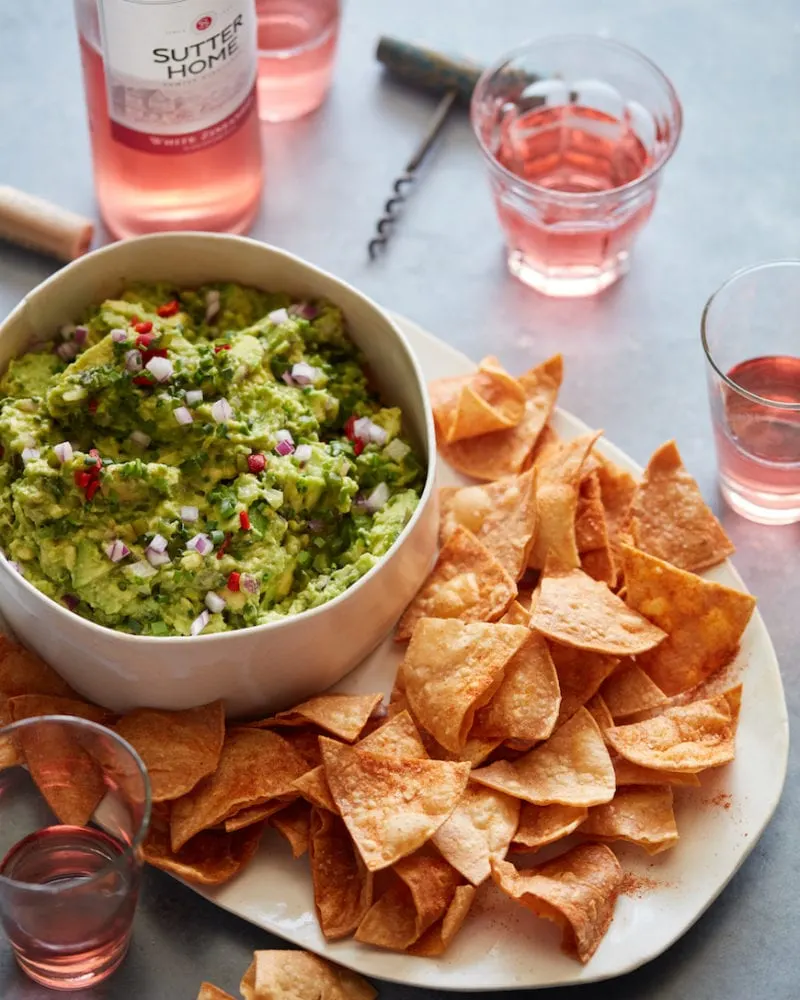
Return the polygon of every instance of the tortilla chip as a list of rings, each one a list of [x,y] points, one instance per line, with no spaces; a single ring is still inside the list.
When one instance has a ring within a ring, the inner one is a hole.
[[[519,424],[512,428],[471,438],[451,444],[439,442],[439,450],[442,457],[451,467],[466,475],[479,480],[494,481],[509,475],[518,475],[527,468],[537,440],[554,407],[563,375],[563,359],[557,355],[523,375],[518,380],[526,393],[525,412]]]
[[[245,1000],[374,1000],[377,996],[377,991],[359,975],[307,952],[295,950],[255,951],[253,962],[246,972],[240,986],[240,991]]]
[[[450,443],[484,434],[515,427],[523,417],[525,409],[525,392],[521,384],[504,370],[496,357],[487,357],[479,365],[477,371],[468,375],[436,380],[428,386],[439,442]]]
[[[611,924],[617,899],[623,883],[623,871],[612,851],[603,844],[583,844],[538,867],[520,871],[508,862],[493,862],[493,878],[504,892],[539,916],[549,919],[562,928],[562,949],[585,964],[591,958]]]
[[[153,802],[176,799],[189,792],[200,780],[213,772],[218,765],[225,734],[225,715],[223,701],[217,701],[198,708],[175,712],[150,709],[138,709],[127,714],[114,727],[117,734],[129,742],[142,758],[150,777]]]
[[[536,536],[528,562],[530,567],[541,569],[548,558],[557,566],[563,569],[577,568],[581,563],[576,541],[576,515],[583,465],[601,431],[583,435],[562,445],[559,449],[544,457],[534,468],[538,469],[536,496],[538,521]]]
[[[189,793],[173,802],[171,824],[172,849],[176,852],[191,838],[201,831],[213,827],[244,809],[264,805],[275,799],[291,800],[297,796],[292,783],[307,770],[306,762],[277,734],[268,730],[234,729],[226,735],[217,769],[212,775],[204,779]]]
[[[0,633],[0,701],[21,695],[34,694],[78,699],[79,697],[57,673],[34,653],[14,642],[5,635]]]
[[[584,553],[580,556],[580,567],[584,573],[596,580],[604,583],[610,587],[615,586],[618,576],[618,569],[614,560],[612,551],[610,547],[605,549],[599,549]]]
[[[6,709],[12,721],[16,722],[29,718],[48,715],[64,715],[85,719],[105,726],[117,718],[114,714],[104,708],[76,699],[48,695],[26,694],[8,698]]]
[[[327,940],[336,940],[352,934],[371,905],[374,878],[366,869],[341,818],[328,811],[312,809],[309,831],[309,851],[316,912],[321,931]]]
[[[687,571],[698,572],[718,564],[734,552],[734,546],[703,499],[697,483],[684,466],[675,442],[670,440],[653,454],[633,499],[627,527],[634,547]]]
[[[651,649],[666,638],[665,633],[618,598],[607,586],[594,580],[578,569],[564,571],[552,570],[548,567],[541,578],[535,606],[532,611],[531,626],[556,642],[591,651],[618,656],[635,655]]]
[[[413,714],[444,748],[454,753],[460,753],[465,747],[476,710],[486,704],[500,685],[506,665],[531,635],[525,627],[477,622],[466,624],[457,620],[422,618],[417,623],[402,666],[406,694]]]
[[[700,787],[701,781],[695,772],[677,772],[665,770],[656,770],[635,764],[613,752],[612,759],[618,788],[624,785],[649,785],[666,784],[678,786]]]
[[[530,619],[530,613],[518,600],[514,600],[507,611],[499,621],[500,624],[520,625],[525,627],[529,627]]]
[[[410,638],[417,622],[424,617],[458,619],[465,622],[494,621],[502,616],[516,596],[515,581],[477,538],[465,528],[458,526],[441,550],[433,570],[399,621],[395,641],[404,641]]]
[[[637,662],[665,694],[670,696],[695,687],[732,659],[756,605],[755,597],[694,575],[631,547],[623,546],[622,564],[626,582],[628,604],[664,630],[668,637],[658,648],[637,657]]]
[[[284,727],[280,734],[306,762],[309,768],[321,765],[321,753],[319,749],[319,732],[310,728],[292,728]]]
[[[171,848],[169,830],[155,823],[151,828],[143,846],[144,860],[155,867],[175,875],[189,882],[205,885],[216,885],[230,880],[246,866],[256,853],[262,833],[262,825],[256,824],[234,833],[215,830],[206,830],[196,835],[176,853]]]
[[[593,696],[585,703],[585,707],[592,715],[602,733],[615,725],[614,720],[602,696],[598,693]],[[618,779],[617,784],[621,784]]]
[[[201,985],[197,1000],[235,1000],[232,996],[214,985],[204,981]]]
[[[307,803],[299,800],[271,816],[270,824],[287,840],[291,848],[293,857],[297,859],[307,852],[309,848],[311,809]]]
[[[508,740],[538,741],[549,737],[556,725],[561,699],[558,676],[545,639],[537,632],[528,631],[523,644],[507,664],[501,684],[486,706],[478,710],[471,733],[473,737],[497,737]]]
[[[667,699],[663,692],[634,661],[626,661],[602,684],[601,693],[610,713],[614,719],[624,718],[640,712],[652,710],[666,704]]]
[[[321,744],[328,783],[334,799],[368,869],[374,871],[388,867],[415,851],[430,838],[454,810],[466,786],[470,771],[470,764],[412,758],[393,758],[346,746],[321,737]]]
[[[491,859],[501,860],[505,857],[519,821],[520,809],[519,800],[488,788],[469,784],[455,810],[434,835],[432,841],[449,864],[474,885],[479,885],[491,876]]]
[[[471,907],[477,891],[472,885],[461,885],[456,888],[453,899],[443,918],[430,927],[420,939],[407,950],[409,954],[425,957],[438,957],[444,953],[462,926]]]
[[[254,806],[243,809],[226,818],[222,825],[226,832],[231,833],[257,823],[261,823],[286,807],[285,802],[281,800],[276,800],[260,806]]]
[[[605,513],[606,528],[610,547],[618,576],[621,536],[627,528],[630,508],[637,486],[636,480],[626,471],[617,466],[610,460],[601,456],[601,463],[596,471]]]
[[[417,855],[398,862],[392,870],[396,878],[374,904],[360,923],[355,936],[359,942],[398,951],[404,951],[419,939],[425,931],[444,916],[453,899],[456,888],[460,880],[458,873],[443,858]]]
[[[613,798],[615,787],[613,767],[601,733],[593,718],[586,709],[581,708],[545,742],[513,762],[501,760],[472,773],[474,781],[537,805],[561,804],[585,807],[609,801]]]
[[[606,841],[623,840],[643,848],[650,854],[656,854],[675,846],[678,841],[678,833],[673,810],[673,790],[667,785],[646,787],[619,788],[611,802],[592,808],[581,829],[581,834]]]
[[[548,646],[556,671],[561,697],[560,706],[556,726],[561,726],[594,697],[607,677],[615,670],[619,662],[618,658],[558,644],[550,642]]]
[[[537,806],[524,802],[520,815],[520,821],[510,849],[515,852],[530,852],[557,841],[573,833],[584,821],[589,814],[588,808],[557,804],[542,806]]]
[[[608,545],[608,536],[606,527],[605,516],[598,474],[596,470],[583,479],[580,486],[575,521],[575,535],[578,552],[582,554],[597,549],[605,549]]]
[[[710,699],[693,702],[686,705],[666,709],[663,714],[637,723],[612,728],[606,732],[607,741],[620,755],[635,764],[656,770],[694,772],[724,764],[733,759],[735,750],[736,719],[727,695],[723,694]],[[741,692],[741,686],[733,691]]]
[[[354,742],[360,735],[372,713],[382,700],[384,694],[337,694],[333,693],[317,696],[289,710],[259,721],[248,723],[249,728],[299,727],[311,724],[346,742]]]
[[[7,768],[18,765],[22,762],[22,757],[18,749],[17,744],[13,737],[9,736],[0,736],[0,771]],[[0,730],[11,724],[12,720],[6,703],[0,698]]]

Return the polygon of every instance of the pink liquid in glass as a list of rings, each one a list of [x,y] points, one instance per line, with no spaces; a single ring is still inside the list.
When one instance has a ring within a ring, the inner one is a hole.
[[[313,111],[321,104],[329,88],[332,75],[339,27],[339,0],[257,0],[259,61],[258,80],[259,112],[262,119],[275,122],[293,119]]]
[[[12,900],[2,914],[2,923],[19,963],[31,978],[53,989],[92,985],[106,978],[122,961],[128,946],[138,891],[138,871],[119,866],[106,871],[123,853],[125,845],[97,829],[60,825],[45,828],[26,837],[13,847],[0,864],[0,874],[21,883],[57,887],[65,892],[57,902],[43,894],[40,905],[27,901],[26,905],[15,907]],[[105,870],[103,874],[90,884],[87,880]]]
[[[794,405],[795,409],[780,409],[750,400],[725,384],[721,385],[721,403],[712,407],[722,486],[735,509],[738,502],[759,507],[778,507],[790,512],[800,507],[800,356],[765,356],[748,360],[733,367],[727,376],[738,385],[761,398]],[[774,523],[780,520],[780,509],[766,518]]]
[[[652,164],[646,148],[629,125],[599,110],[573,105],[533,109],[503,123],[500,143],[495,154],[499,163],[516,176],[549,192],[587,195],[606,193],[638,179]],[[498,213],[519,268],[560,277],[612,274],[627,254],[635,236],[650,216],[655,199],[655,189],[649,189],[640,199],[597,202],[548,198],[547,194],[513,197],[514,185],[496,181],[495,190]]]

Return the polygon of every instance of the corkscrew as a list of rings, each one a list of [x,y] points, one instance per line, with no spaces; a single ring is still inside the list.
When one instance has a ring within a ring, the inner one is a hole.
[[[369,257],[374,260],[387,243],[399,216],[400,210],[416,180],[417,171],[444,128],[451,111],[458,102],[468,104],[482,68],[469,61],[451,58],[436,52],[389,37],[381,37],[375,55],[390,74],[401,81],[424,91],[442,95],[430,120],[422,140],[406,164],[402,174],[395,179],[390,198],[385,202],[384,211],[376,226],[376,234],[368,245]]]

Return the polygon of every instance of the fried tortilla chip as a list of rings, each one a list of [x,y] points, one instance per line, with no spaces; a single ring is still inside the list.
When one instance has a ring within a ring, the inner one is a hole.
[[[256,853],[262,833],[262,824],[256,824],[234,833],[215,830],[206,830],[196,835],[176,853],[171,848],[169,830],[155,823],[151,828],[143,846],[144,860],[153,866],[175,875],[189,882],[205,885],[216,885],[230,880],[246,866]]]
[[[477,711],[471,733],[473,737],[510,739],[535,742],[549,737],[556,725],[561,699],[558,675],[544,637],[529,630],[523,644],[507,664],[501,684],[487,705]]]
[[[356,941],[397,951],[404,951],[418,940],[426,930],[443,917],[453,900],[454,894],[460,880],[458,873],[443,859],[435,856],[416,855],[399,861],[392,870],[396,878],[365,915],[356,932]]]
[[[591,808],[588,817],[581,827],[581,834],[604,841],[623,840],[644,848],[650,854],[656,854],[675,846],[678,841],[678,833],[673,810],[673,790],[667,785],[646,787],[619,788],[611,802]]]
[[[736,718],[727,693],[712,698],[666,709],[663,714],[637,723],[612,728],[606,732],[606,738],[612,747],[624,758],[643,767],[661,771],[694,772],[724,764],[733,759],[735,750]],[[732,695],[733,699],[740,695],[740,685]]]
[[[630,608],[603,584],[594,580],[578,569],[564,571],[547,569],[542,576],[535,605],[532,612],[531,626],[556,642],[595,652],[619,656],[635,655],[653,648],[665,639],[665,633],[641,614]]]
[[[562,928],[562,950],[585,964],[591,958],[611,924],[617,899],[623,883],[623,871],[612,851],[603,844],[582,844],[538,867],[520,871],[508,862],[493,862],[493,877],[503,892],[536,914],[552,921]]]
[[[218,765],[225,733],[225,715],[223,701],[217,701],[198,708],[175,712],[149,709],[137,709],[124,716],[114,727],[117,733],[131,744],[141,757],[147,769],[151,783],[152,798],[154,802],[176,799],[189,792],[200,780],[213,772]]]
[[[580,567],[580,559],[576,541],[576,515],[583,465],[601,432],[593,432],[579,437],[562,445],[559,449],[544,457],[535,467],[538,471],[536,494],[538,523],[535,540],[528,562],[532,568],[541,569],[549,557],[553,565],[565,570]]]
[[[197,1000],[235,1000],[232,996],[214,985],[204,981],[201,985]]]
[[[678,772],[663,770],[655,770],[635,764],[613,752],[612,757],[617,786],[630,785],[646,785],[667,784],[675,786],[683,786],[698,787],[702,783],[695,772]]]
[[[245,1000],[375,1000],[378,992],[359,975],[307,952],[295,950],[255,951],[253,962],[246,972],[240,985],[240,991]]]
[[[264,805],[248,807],[237,812],[225,819],[222,825],[226,832],[231,833],[257,823],[261,823],[286,807],[283,800],[275,800]]]
[[[171,824],[172,849],[176,852],[191,838],[201,831],[213,827],[244,809],[264,805],[274,799],[290,801],[298,795],[292,783],[308,769],[305,761],[279,734],[267,730],[235,729],[228,732],[223,745],[218,767],[212,775],[204,779],[189,793],[173,802]]]
[[[465,921],[474,900],[477,890],[471,885],[461,885],[456,888],[453,899],[443,918],[430,927],[420,939],[407,950],[409,954],[425,957],[439,957],[445,952]]]
[[[596,472],[600,487],[605,516],[607,534],[616,569],[618,575],[621,535],[627,527],[632,500],[637,488],[636,480],[626,471],[617,466],[607,458],[601,456],[601,463]]]
[[[473,772],[472,780],[537,805],[560,804],[586,807],[609,801],[613,798],[615,783],[613,767],[601,733],[593,718],[586,709],[581,708],[545,742],[513,762],[501,760]]]
[[[335,802],[368,869],[374,871],[388,867],[415,851],[430,838],[454,810],[466,786],[470,771],[470,764],[412,758],[393,758],[346,746],[321,737],[321,744],[328,783]]]
[[[523,387],[526,396],[524,417],[515,427],[449,444],[440,442],[439,449],[442,458],[453,468],[466,475],[478,480],[493,481],[508,475],[518,475],[527,468],[538,438],[554,407],[563,376],[563,359],[557,355],[523,375],[518,380]]]
[[[9,698],[7,705],[7,711],[12,721],[16,722],[29,718],[48,715],[57,715],[72,716],[88,720],[105,726],[116,718],[114,714],[103,708],[77,699],[47,695],[27,694]]]
[[[372,902],[373,876],[366,869],[341,818],[326,810],[312,809],[309,832],[309,851],[316,913],[322,934],[329,940],[335,940],[348,936],[355,931]]]
[[[468,529],[458,526],[441,549],[435,566],[420,590],[400,619],[395,637],[396,641],[404,641],[410,638],[418,620],[424,617],[458,619],[465,622],[494,621],[503,615],[516,596],[516,585],[514,580],[481,542]]]
[[[578,552],[581,554],[608,547],[608,537],[598,473],[596,469],[583,479],[580,485],[575,521],[575,536]]]
[[[279,733],[306,762],[309,768],[321,765],[321,753],[319,749],[319,732],[311,728],[289,728],[283,727]]]
[[[585,706],[593,717],[602,733],[615,725],[614,720],[602,696],[598,693],[586,702]],[[620,784],[619,779],[616,783]]]
[[[573,833],[584,821],[589,814],[589,808],[557,804],[542,806],[537,806],[524,802],[520,815],[520,821],[510,849],[515,852],[530,852],[557,841]]]
[[[556,725],[561,726],[594,697],[607,677],[615,670],[619,662],[619,658],[550,642],[548,646],[556,671],[561,697],[560,706]]]
[[[619,719],[666,705],[667,699],[663,692],[634,661],[626,661],[603,683],[601,694],[613,718]]]
[[[351,743],[357,740],[373,712],[382,700],[382,693],[360,695],[330,693],[317,696],[289,710],[272,717],[247,724],[251,728],[297,727],[311,724],[344,741]]]
[[[666,695],[671,696],[696,686],[732,659],[757,602],[752,596],[699,577],[631,547],[624,546],[622,560],[627,589],[627,601],[631,608],[648,618],[667,634],[667,639],[657,648],[637,658],[637,662]]]
[[[424,618],[418,620],[402,666],[405,692],[413,714],[446,750],[459,754],[465,747],[476,710],[486,704],[500,685],[506,666],[531,635],[526,627],[478,622],[468,623],[450,619]]]
[[[506,613],[499,621],[500,624],[520,625],[525,627],[529,627],[530,619],[530,612],[517,600],[512,602]]]
[[[306,802],[298,801],[281,810],[271,817],[270,823],[287,841],[291,848],[293,857],[297,859],[307,852],[309,847],[311,808]]]
[[[477,371],[469,375],[437,380],[429,384],[429,393],[440,442],[452,443],[460,440],[514,427],[519,423],[525,412],[525,392],[521,384],[506,372],[496,357],[486,357],[479,365]]]
[[[10,639],[5,634],[0,634],[0,701],[21,695],[36,694],[77,699],[79,697],[55,671],[35,654]]]
[[[0,770],[14,766],[22,762],[22,758],[15,741],[12,736],[0,736]],[[6,703],[0,698],[0,730],[11,724],[12,720]]]
[[[490,863],[492,859],[501,860],[505,857],[517,827],[520,813],[520,801],[489,788],[470,783],[454,811],[432,838],[434,844],[449,864],[474,885],[478,885],[490,877],[491,871]]]
[[[734,546],[703,499],[697,483],[684,466],[675,442],[670,440],[653,454],[633,499],[627,529],[636,548],[687,571],[698,572],[718,564],[734,552]]]

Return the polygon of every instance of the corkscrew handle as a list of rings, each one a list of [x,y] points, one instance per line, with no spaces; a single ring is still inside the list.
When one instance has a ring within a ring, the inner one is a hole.
[[[436,94],[455,93],[461,102],[468,103],[483,68],[468,59],[448,56],[430,49],[387,36],[381,36],[377,48],[376,57],[389,73],[400,81],[418,89]]]

